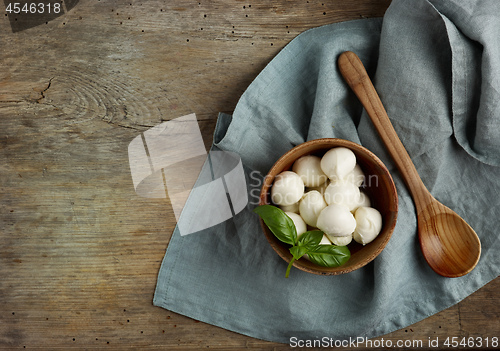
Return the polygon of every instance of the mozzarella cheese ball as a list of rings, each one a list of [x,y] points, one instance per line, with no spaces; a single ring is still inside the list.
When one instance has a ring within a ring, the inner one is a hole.
[[[273,202],[277,205],[282,206],[286,206],[291,205],[298,202],[302,197],[304,193],[305,186],[303,181],[296,173],[289,171],[284,171],[276,176],[274,183],[271,189],[271,198]]]
[[[356,227],[356,221],[353,215],[349,210],[349,208],[343,205],[332,204],[323,209],[318,217],[317,222],[317,227],[330,237],[333,236],[347,236],[352,234]]]
[[[332,243],[329,239],[327,235],[325,234],[324,234],[319,244],[322,245],[331,245]]]
[[[361,244],[365,245],[369,243],[375,239],[380,232],[382,227],[382,217],[379,211],[374,208],[370,207],[359,207],[354,214],[356,222],[356,226],[355,230],[353,234],[353,239],[357,242]]]
[[[346,246],[351,243],[353,238],[352,235],[348,235],[346,236],[330,236],[328,237],[333,245],[340,246]]]
[[[324,193],[327,187],[330,183],[331,182],[327,179],[324,183],[318,186],[312,187],[306,187],[306,192],[315,190],[324,195]]]
[[[348,207],[350,212],[359,206],[358,204],[360,200],[360,191],[358,187],[349,181],[341,180],[331,182],[325,191],[324,196],[326,202],[329,205],[333,204],[344,205]]]
[[[295,213],[291,212],[285,212],[285,214],[289,216],[291,218],[294,223],[297,233],[297,237],[298,237],[307,231],[307,226],[303,219],[302,220],[301,216]]]
[[[325,182],[328,178],[327,177],[322,170],[320,164],[321,159],[319,157],[312,155],[307,155],[301,157],[295,161],[293,165],[292,170],[299,175],[302,179],[306,187],[314,187],[319,186]]]
[[[322,195],[318,191],[314,190],[306,193],[302,199],[299,204],[299,213],[305,222],[307,224],[313,227],[317,227],[316,226],[317,219],[320,213],[327,205]]]
[[[351,172],[352,172],[356,164],[356,157],[354,153],[349,149],[344,147],[338,147],[328,150],[321,159],[320,165],[322,170],[330,179],[334,180],[339,179],[343,179]]]
[[[281,210],[285,211],[283,212],[288,212],[299,213],[299,202],[296,202],[296,203],[289,205],[283,205],[279,206]]]
[[[361,187],[365,179],[365,175],[359,164],[356,164],[353,170],[347,175],[345,179],[351,182],[357,186],[357,187]]]

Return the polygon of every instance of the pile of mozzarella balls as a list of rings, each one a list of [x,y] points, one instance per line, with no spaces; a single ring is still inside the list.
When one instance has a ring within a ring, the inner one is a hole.
[[[320,244],[333,244],[339,246],[348,245],[353,239],[359,243],[365,245],[373,241],[380,232],[382,227],[382,217],[379,211],[371,206],[370,198],[360,189],[366,179],[362,169],[357,163],[356,156],[350,149],[343,147],[336,147],[327,151],[321,158],[313,155],[302,156],[294,162],[291,171],[285,171],[277,175],[271,189],[271,201],[278,206],[293,220],[299,236],[308,230],[320,229],[325,234]]]

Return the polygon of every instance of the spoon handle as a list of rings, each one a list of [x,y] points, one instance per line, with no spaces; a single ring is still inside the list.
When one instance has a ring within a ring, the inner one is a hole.
[[[353,52],[348,51],[341,54],[338,60],[338,65],[341,73],[347,83],[355,93],[367,112],[382,140],[396,164],[414,198],[416,205],[427,203],[429,194],[404,146],[400,140],[374,87],[359,57]]]

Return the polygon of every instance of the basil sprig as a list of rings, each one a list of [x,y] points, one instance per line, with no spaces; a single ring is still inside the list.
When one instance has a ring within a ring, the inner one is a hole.
[[[307,254],[310,261],[320,266],[329,267],[336,267],[340,266],[348,261],[350,257],[350,251],[346,246],[324,245],[320,244],[322,238],[324,233],[318,230],[308,231],[304,233],[298,238],[295,226],[291,218],[286,213],[276,206],[268,205],[262,205],[253,210],[257,213],[277,239],[292,246],[289,249],[292,257],[286,271],[286,275],[287,279],[294,261],[299,259],[306,254]]]

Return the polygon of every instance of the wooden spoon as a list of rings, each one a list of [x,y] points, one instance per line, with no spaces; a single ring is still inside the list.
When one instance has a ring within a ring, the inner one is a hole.
[[[432,269],[437,273],[446,277],[460,277],[470,272],[477,265],[481,252],[481,246],[479,238],[473,229],[456,213],[436,200],[429,192],[420,178],[416,169],[393,127],[378,95],[360,59],[352,52],[345,52],[338,58],[338,64],[342,75],[359,99],[367,112],[404,179],[411,193],[416,207],[419,239],[424,258]]]

